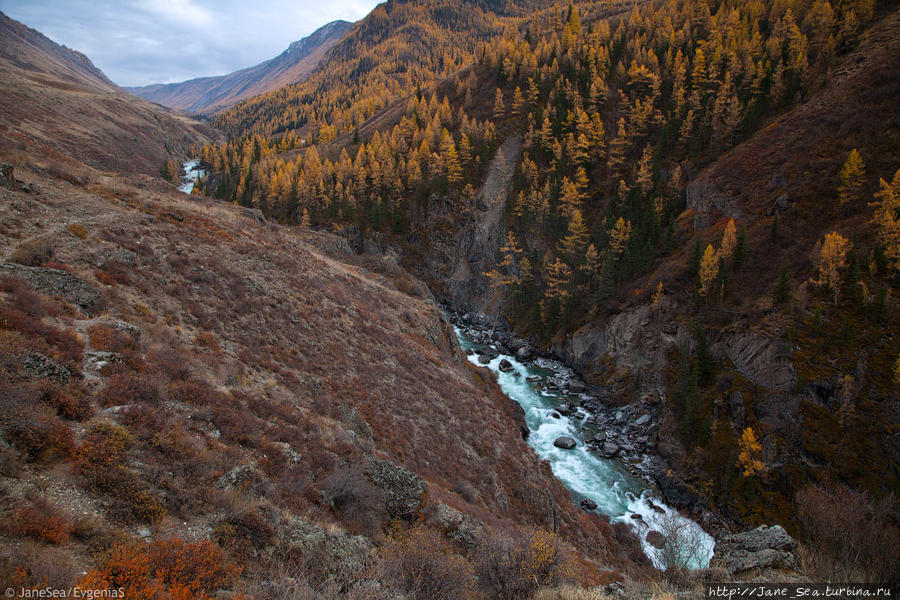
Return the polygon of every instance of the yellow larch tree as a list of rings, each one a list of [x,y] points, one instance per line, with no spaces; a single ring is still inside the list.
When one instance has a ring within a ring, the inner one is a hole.
[[[764,471],[765,466],[762,460],[762,449],[754,431],[751,427],[746,427],[742,434],[739,445],[740,450],[738,458],[738,463],[744,477],[749,477],[760,474]]]
[[[877,230],[877,238],[890,268],[895,271],[900,271],[900,168],[894,174],[893,180],[889,183],[883,179],[880,180],[880,190],[875,195],[873,223]]]
[[[721,259],[727,262],[732,258],[735,249],[737,245],[737,238],[734,218],[728,220],[728,222],[724,231],[719,254]]]
[[[837,232],[827,234],[821,248],[818,261],[820,274],[818,283],[826,286],[832,291],[834,303],[837,303],[840,287],[840,272],[846,265],[848,252],[850,251],[851,243]]]
[[[717,254],[712,245],[708,245],[701,259],[699,270],[699,282],[698,295],[705,297],[709,292],[712,284],[718,275],[719,267],[719,262]]]
[[[852,201],[856,201],[860,198],[865,182],[865,165],[857,149],[853,149],[846,159],[840,172],[840,184],[838,190],[840,203],[844,205]]]
[[[609,244],[612,251],[617,257],[623,253],[627,246],[631,236],[632,227],[630,221],[626,221],[620,216],[609,234]]]

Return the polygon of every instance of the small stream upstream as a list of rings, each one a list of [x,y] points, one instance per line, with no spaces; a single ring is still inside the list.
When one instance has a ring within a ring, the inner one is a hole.
[[[178,187],[180,191],[187,194],[191,194],[194,186],[199,177],[205,176],[205,171],[199,168],[199,160],[193,159],[183,163],[182,167],[186,175],[182,177],[181,182]]]
[[[502,391],[523,407],[529,432],[528,442],[539,456],[550,463],[553,472],[571,493],[576,504],[585,503],[614,522],[620,521],[628,524],[640,539],[644,552],[658,568],[665,568],[668,563],[695,568],[707,567],[713,553],[715,540],[696,523],[684,517],[657,498],[651,484],[632,475],[618,459],[601,457],[585,444],[582,433],[584,422],[589,416],[581,407],[566,417],[556,409],[564,403],[577,406],[579,397],[555,391],[547,383],[554,377],[574,375],[560,362],[542,358],[522,362],[508,354],[500,354],[484,364],[478,360],[478,353],[492,345],[474,342],[468,330],[455,325],[457,338],[472,364],[487,367],[496,374]],[[557,447],[553,444],[560,436],[568,436],[576,440],[576,446],[570,450]],[[504,360],[510,364],[504,363],[505,371],[499,367]]]

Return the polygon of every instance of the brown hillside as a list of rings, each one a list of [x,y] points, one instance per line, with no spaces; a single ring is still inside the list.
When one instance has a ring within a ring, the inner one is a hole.
[[[173,155],[185,156],[190,146],[217,138],[212,128],[166,111],[151,103],[129,95],[113,84],[83,55],[56,44],[41,34],[0,14],[0,128],[6,150],[19,152],[39,149],[42,154],[58,152],[88,165],[105,170],[157,174],[164,160]]]
[[[68,542],[59,554],[82,570],[102,562],[104,540],[126,541],[148,524],[152,539],[212,537],[246,570],[242,585],[278,580],[280,556],[314,552],[296,540],[299,531],[321,531],[328,543],[366,565],[379,555],[370,542],[344,533],[360,533],[381,545],[389,518],[402,517],[453,531],[446,503],[464,512],[469,526],[558,528],[564,538],[596,559],[622,564],[608,525],[574,508],[564,489],[521,437],[514,413],[487,374],[469,366],[428,292],[387,257],[353,257],[338,237],[265,223],[258,213],[179,193],[148,177],[107,177],[82,166],[79,186],[45,176],[42,157],[33,157],[15,175],[39,190],[39,194],[1,189],[0,396],[4,397],[0,424],[11,447],[4,449],[2,478],[5,510],[29,511],[35,502],[50,502],[49,514],[61,514]],[[361,474],[374,459],[388,459],[422,477],[426,486],[412,497],[412,513],[399,513]],[[33,555],[57,565],[61,557],[20,537],[21,530],[1,530],[0,578],[22,565],[31,574]],[[116,486],[105,478],[92,448],[120,434],[127,437],[126,462],[114,464]],[[345,485],[351,485],[349,500],[330,499]],[[57,432],[37,445],[28,433]],[[354,578],[350,563],[341,566],[340,577]],[[74,276],[83,283],[53,286]],[[318,565],[315,572],[323,577],[329,567]],[[42,489],[50,500],[35,500]]]

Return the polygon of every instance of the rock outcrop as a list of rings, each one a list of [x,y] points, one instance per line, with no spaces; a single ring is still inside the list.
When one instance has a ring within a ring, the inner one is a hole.
[[[65,271],[51,268],[25,266],[12,263],[1,263],[0,272],[24,279],[29,286],[41,293],[53,296],[59,296],[69,303],[76,305],[89,313],[99,306],[101,298],[100,291],[84,281]]]
[[[799,565],[797,554],[798,544],[779,524],[770,527],[762,526],[752,530],[732,535],[717,542],[711,566],[722,568],[735,578],[747,578],[754,577],[766,571],[785,572],[796,571]]]
[[[423,495],[426,491],[426,484],[424,480],[407,469],[388,460],[369,459],[366,469],[366,474],[375,486],[385,492],[386,496],[385,505],[389,515],[393,518],[411,519],[424,505]]]

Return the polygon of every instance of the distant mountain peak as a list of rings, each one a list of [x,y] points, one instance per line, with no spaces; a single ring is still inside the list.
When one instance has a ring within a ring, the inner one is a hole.
[[[192,113],[209,114],[223,110],[244,99],[304,80],[320,61],[325,52],[338,42],[353,24],[342,20],[336,20],[322,26],[309,35],[290,44],[286,50],[277,56],[252,67],[245,68],[223,76],[204,77],[173,84],[156,84],[140,87],[124,88],[130,92],[162,105]]]

